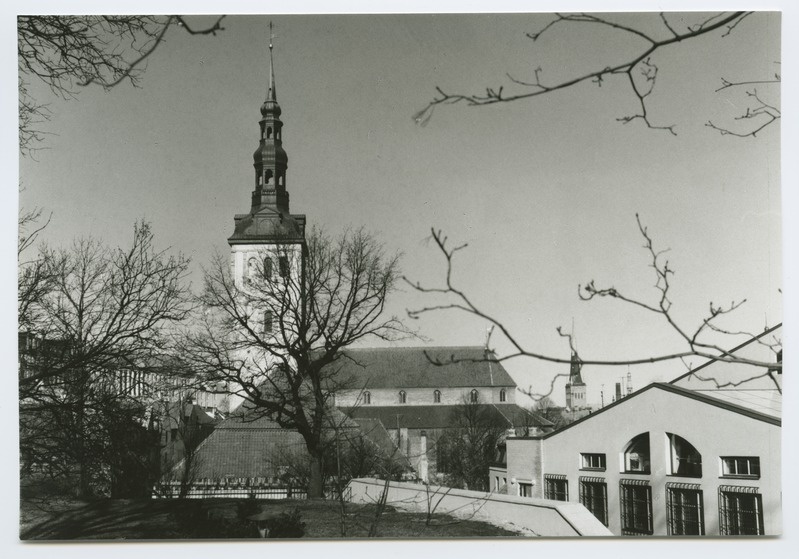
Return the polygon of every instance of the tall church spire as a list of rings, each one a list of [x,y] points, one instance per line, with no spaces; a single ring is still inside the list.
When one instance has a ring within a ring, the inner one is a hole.
[[[269,63],[269,85],[266,98],[260,110],[262,117],[260,121],[260,138],[259,145],[254,154],[255,184],[252,199],[252,210],[256,211],[263,206],[271,206],[284,211],[289,212],[289,198],[285,183],[287,166],[287,156],[282,146],[282,121],[280,120],[281,110],[276,98],[276,87],[274,75],[273,41],[272,25],[270,21]]]
[[[277,101],[274,68],[274,41],[273,27],[270,21],[268,84],[267,94],[260,108],[261,118],[259,122],[259,145],[253,154],[254,186],[251,197],[251,207],[249,213],[236,216],[236,229],[233,236],[228,240],[232,243],[241,243],[259,241],[269,242],[288,239],[304,239],[305,215],[290,215],[289,206],[289,194],[286,187],[287,156],[282,144],[282,132],[281,109]]]

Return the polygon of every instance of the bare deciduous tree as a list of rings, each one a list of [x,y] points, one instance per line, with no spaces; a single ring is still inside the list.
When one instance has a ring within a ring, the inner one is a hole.
[[[76,464],[79,471],[78,493],[83,496],[91,493],[91,472],[102,466],[102,448],[110,448],[103,436],[118,428],[107,422],[127,408],[132,420],[144,421],[143,398],[166,375],[170,328],[185,318],[191,310],[188,288],[185,283],[188,261],[181,256],[171,256],[154,248],[152,231],[147,223],[138,223],[129,249],[108,249],[95,240],[76,240],[71,249],[54,250],[42,246],[38,259],[47,278],[46,288],[25,304],[25,347],[20,347],[20,373],[19,377],[21,453],[43,464],[53,465],[65,472]],[[28,275],[23,267],[20,274]]]
[[[213,35],[222,30],[221,23],[224,16],[219,17],[208,27],[197,29],[189,25],[185,17],[176,15],[162,16],[132,15],[102,16],[84,15],[22,15],[17,18],[19,87],[19,133],[20,149],[23,154],[31,154],[44,137],[39,125],[50,117],[47,106],[39,103],[29,94],[28,84],[30,79],[38,79],[47,85],[53,93],[63,98],[75,97],[79,87],[95,84],[109,90],[126,80],[135,86],[140,79],[145,61],[162,43],[169,28],[178,27],[191,34]]]
[[[732,331],[719,326],[719,319],[731,313],[744,304],[746,300],[732,301],[729,305],[709,304],[707,313],[694,328],[685,327],[677,321],[671,310],[671,281],[674,271],[665,257],[667,251],[655,249],[650,233],[636,214],[636,222],[656,278],[654,286],[656,295],[654,303],[626,296],[616,287],[597,287],[593,280],[577,287],[579,299],[587,301],[597,298],[608,297],[660,316],[686,347],[684,351],[654,355],[608,359],[581,358],[582,364],[610,366],[645,364],[696,357],[727,363],[752,365],[763,369],[763,376],[770,376],[769,371],[781,371],[781,339],[774,337],[764,338],[755,333]],[[451,246],[441,231],[432,229],[432,238],[446,261],[446,270],[443,287],[429,287],[405,280],[415,289],[421,293],[440,297],[443,301],[408,312],[413,319],[429,312],[452,311],[464,312],[488,321],[512,347],[511,352],[499,358],[500,361],[520,357],[531,358],[548,362],[568,364],[572,358],[552,355],[536,350],[510,330],[501,320],[476,305],[469,296],[455,285],[453,278],[453,264],[455,255],[468,245]],[[730,353],[728,348],[707,340],[707,333],[732,336],[744,336],[770,348],[774,361],[764,361]],[[571,335],[558,326],[557,333],[568,340],[572,355],[575,350]],[[549,392],[542,394],[529,394],[536,399],[551,394],[556,378],[564,375],[556,375],[551,380]]]
[[[658,68],[653,58],[661,51],[675,45],[700,41],[703,37],[716,36],[724,38],[732,34],[746,34],[735,29],[754,12],[739,11],[710,14],[697,14],[692,23],[678,23],[675,15],[662,12],[653,18],[659,17],[660,29],[651,29],[647,26],[630,26],[611,16],[582,13],[576,14],[554,14],[553,19],[536,32],[527,33],[527,37],[534,42],[549,36],[565,25],[593,25],[612,30],[624,37],[638,41],[641,45],[629,54],[621,53],[618,59],[600,65],[594,70],[552,83],[544,82],[542,68],[538,66],[530,79],[519,79],[507,73],[507,79],[513,89],[509,91],[503,86],[486,88],[485,93],[475,94],[446,93],[441,87],[436,87],[437,95],[426,107],[414,116],[416,122],[423,125],[427,123],[436,107],[458,103],[475,106],[512,102],[551,94],[589,81],[601,86],[606,79],[619,78],[626,82],[629,93],[637,102],[638,112],[615,119],[623,123],[642,121],[648,128],[667,131],[676,136],[675,125],[654,124],[647,104],[658,80]],[[754,136],[781,118],[777,102],[764,101],[763,94],[753,88],[746,91],[748,100],[752,103],[743,114],[733,119],[745,125],[736,130],[709,121],[705,124],[725,135]],[[734,82],[721,77],[722,85],[715,93],[726,89],[759,85],[764,87],[780,83],[780,74],[769,72],[763,79]]]
[[[196,370],[209,380],[228,382],[234,392],[248,402],[255,414],[263,414],[285,428],[295,429],[303,438],[312,463],[308,493],[311,498],[322,497],[325,450],[324,434],[333,394],[341,386],[336,363],[342,356],[342,350],[357,342],[370,339],[393,340],[408,334],[400,319],[383,315],[387,298],[395,288],[399,275],[399,255],[387,256],[378,240],[362,230],[347,232],[333,240],[318,229],[308,237],[304,257],[294,260],[291,252],[261,255],[261,261],[277,258],[286,263],[295,262],[302,269],[273,275],[271,266],[258,267],[241,287],[232,274],[227,261],[218,255],[206,275],[204,292],[199,300],[205,309],[203,324],[189,336],[185,352]]]

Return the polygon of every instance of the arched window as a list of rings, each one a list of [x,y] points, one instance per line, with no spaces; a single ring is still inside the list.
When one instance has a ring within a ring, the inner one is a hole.
[[[440,403],[441,401],[441,394],[440,390],[435,389],[433,395],[434,403]]]
[[[692,444],[678,435],[667,433],[669,443],[670,455],[669,474],[690,477],[702,477],[702,460],[701,455]]]
[[[369,391],[365,391],[363,394],[363,402],[366,406],[367,405],[371,404],[371,395]]]
[[[289,261],[287,256],[279,256],[279,272],[281,276],[285,278],[289,275]]]
[[[476,389],[472,389],[470,393],[470,402],[472,403],[476,403],[478,402],[479,394],[477,390]]]
[[[625,447],[623,456],[624,460],[624,472],[645,473],[650,473],[650,455],[649,432],[638,435],[632,439],[628,443]]]
[[[264,174],[265,184],[269,185],[271,182],[273,176],[273,172],[271,169],[267,169]]]
[[[403,390],[401,390],[398,395],[399,403],[401,404],[405,404],[406,402],[406,392]]]
[[[269,139],[272,137],[272,129],[271,127],[267,127],[266,130],[266,138]]]
[[[505,389],[501,389],[499,394],[499,398],[500,402],[505,402],[506,400],[506,393]]]
[[[257,271],[257,258],[251,257],[248,261],[247,269],[246,273],[246,277],[252,280],[256,279]]]
[[[264,333],[269,334],[267,333],[272,333],[273,329],[273,314],[271,310],[267,310],[264,314]]]
[[[273,263],[271,258],[267,256],[263,261],[263,271],[265,279],[270,280],[272,279],[273,267]]]

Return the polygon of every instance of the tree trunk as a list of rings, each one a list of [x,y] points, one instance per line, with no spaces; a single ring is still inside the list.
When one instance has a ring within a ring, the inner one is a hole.
[[[323,498],[323,467],[322,452],[318,450],[311,453],[310,462],[310,473],[308,487],[308,499],[319,499]]]

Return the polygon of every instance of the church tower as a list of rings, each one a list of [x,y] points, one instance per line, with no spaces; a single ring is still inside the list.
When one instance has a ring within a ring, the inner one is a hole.
[[[273,44],[270,36],[268,89],[265,100],[260,109],[261,117],[259,124],[259,144],[253,155],[254,181],[251,197],[251,207],[248,213],[236,215],[234,233],[228,240],[231,250],[231,271],[239,288],[245,286],[248,280],[258,273],[270,276],[274,273],[286,278],[289,273],[298,277],[302,274],[303,256],[305,249],[305,214],[290,214],[287,178],[288,158],[282,144],[282,132],[281,109],[277,101],[273,56]]]
[[[570,374],[569,381],[566,385],[565,389],[566,395],[566,406],[572,410],[587,407],[586,396],[586,386],[581,377],[581,369],[582,363],[577,353],[572,351],[570,367]]]

